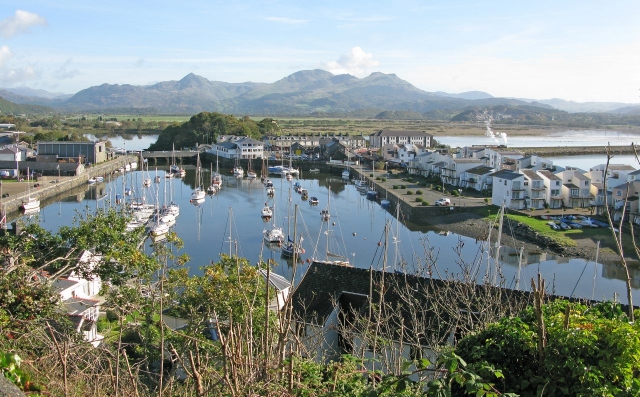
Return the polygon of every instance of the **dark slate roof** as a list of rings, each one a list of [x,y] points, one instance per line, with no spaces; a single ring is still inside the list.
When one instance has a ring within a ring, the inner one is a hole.
[[[22,161],[18,161],[20,171],[26,171],[28,167],[28,169],[35,172],[42,171],[50,171],[57,170],[57,166],[62,172],[69,171],[76,172],[81,165],[82,164],[76,163],[68,163],[46,162]],[[16,161],[0,161],[0,169],[11,170],[16,170]]]
[[[217,143],[217,146],[229,149],[234,149],[238,147],[238,146],[235,142],[223,141],[225,142],[221,142]]]
[[[480,291],[507,300],[528,300],[530,295],[526,292],[507,290],[417,276],[396,272],[388,272],[327,264],[312,263],[292,295],[293,314],[298,321],[323,326],[336,307],[340,307],[343,311],[357,312],[366,317],[369,310],[369,301],[376,304],[383,300],[387,306],[386,320],[382,327],[398,336],[402,325],[417,332],[428,333],[442,337],[451,330],[442,324],[452,325],[448,316],[442,312],[436,315],[433,308],[437,304],[429,298],[438,293],[446,293],[452,305],[456,305],[455,297],[464,289]],[[457,304],[459,309],[481,313],[482,308],[469,306],[474,304],[461,297]],[[442,287],[455,286],[445,291]],[[411,310],[417,306],[419,310]],[[421,338],[429,337],[423,334]]]
[[[628,175],[640,175],[640,170],[635,170],[637,171],[630,172]]]
[[[579,189],[580,187],[574,184],[570,183],[566,183],[562,185],[571,189]]]
[[[467,170],[466,173],[477,175],[484,175],[489,173],[493,171],[493,167],[483,166],[478,166]]]
[[[418,130],[396,130],[384,129],[371,134],[373,136],[427,136],[431,137],[434,135],[428,134],[424,131]]]
[[[493,173],[488,176],[491,177],[496,177],[504,179],[511,180],[517,179],[524,176],[523,175],[523,174],[518,173],[508,170],[500,170],[498,171]]]

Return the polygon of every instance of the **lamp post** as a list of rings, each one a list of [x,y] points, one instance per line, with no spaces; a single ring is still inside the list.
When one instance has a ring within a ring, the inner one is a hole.
[[[458,195],[459,199],[459,207],[461,204],[461,197],[462,189],[458,189],[459,197]]]

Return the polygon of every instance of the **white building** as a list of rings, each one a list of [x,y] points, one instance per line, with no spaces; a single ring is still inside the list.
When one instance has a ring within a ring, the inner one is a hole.
[[[100,300],[95,299],[99,293],[102,285],[100,278],[96,275],[91,278],[85,278],[74,271],[65,278],[59,278],[52,282],[52,288],[59,293],[62,303],[62,308],[74,325],[77,332],[83,334],[83,339],[97,347],[101,342],[104,337],[98,333],[96,324],[100,311]],[[78,266],[85,272],[90,273],[100,261],[100,258],[95,256],[88,251],[84,251],[79,260]]]
[[[585,208],[590,206],[591,201],[596,198],[591,196],[591,181],[589,177],[583,174],[580,170],[574,169],[569,169],[555,174],[562,179],[562,191],[561,193],[564,206],[570,208]]]
[[[396,130],[384,129],[371,134],[369,139],[370,147],[375,148],[381,148],[388,144],[407,144],[420,145],[425,148],[430,148],[433,136],[424,131],[416,130]]]
[[[505,207],[510,209],[521,210],[526,208],[526,199],[525,197],[528,192],[525,185],[525,178],[524,174],[519,173],[509,170],[501,170],[488,175],[493,179],[492,188],[492,203],[497,206],[501,206],[504,202]]]
[[[482,165],[482,161],[480,159],[454,158],[448,157],[444,162],[443,166],[439,167],[442,181],[453,186],[463,186],[460,184],[462,172],[463,173],[468,170]]]
[[[549,204],[549,208],[553,209],[557,209],[562,207],[563,203],[562,188],[562,179],[550,171],[546,170],[541,170],[536,173],[542,178],[545,188],[545,192],[547,203]]]
[[[535,170],[522,170],[519,172],[524,175],[525,179],[524,184],[525,190],[525,208],[543,209],[548,201],[547,200],[546,187],[543,179]]]
[[[15,145],[10,145],[12,146],[7,146],[1,149],[0,150],[0,161],[25,161],[27,157],[27,148],[22,148]]]
[[[247,137],[225,137],[230,140],[219,139],[218,143],[214,144],[207,153],[216,154],[221,157],[231,159],[258,159],[264,157],[264,146],[263,142]]]
[[[464,188],[471,188],[477,190],[477,191],[490,190],[492,186],[492,178],[489,178],[489,175],[494,172],[493,168],[482,165],[480,165],[467,170],[461,173],[460,178],[460,186]]]
[[[554,170],[554,165],[552,160],[547,159],[540,157],[536,155],[529,155],[524,157],[516,159],[516,171],[525,170],[535,170],[533,171],[542,170]]]
[[[505,149],[497,148],[486,148],[483,155],[484,165],[491,167],[497,170],[500,170],[504,168],[515,170],[515,162],[519,159],[523,158],[524,156],[521,152],[515,151],[510,151]]]
[[[396,163],[407,163],[415,159],[419,155],[425,151],[425,149],[422,145],[416,144],[385,144],[381,149],[382,155],[384,160]]]
[[[622,164],[609,164],[608,169],[606,164],[599,164],[589,169],[590,173],[601,172],[603,176],[606,168],[607,172],[606,179],[606,184],[610,193],[612,187],[620,185],[622,183],[627,181],[630,175],[633,177],[635,176],[636,169],[630,165]]]

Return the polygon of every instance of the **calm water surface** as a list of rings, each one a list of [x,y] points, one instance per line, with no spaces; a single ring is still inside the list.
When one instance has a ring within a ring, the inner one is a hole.
[[[127,134],[111,135],[104,135],[84,134],[87,138],[93,141],[104,140],[109,140],[114,148],[122,148],[128,150],[136,150],[134,151],[144,150],[157,141],[158,135]]]
[[[582,131],[570,131],[559,132],[541,136],[514,136],[512,137],[507,135],[506,142],[503,138],[495,140],[485,136],[436,136],[435,139],[439,142],[454,147],[458,147],[476,145],[485,145],[504,144],[510,147],[560,147],[565,146],[569,147],[574,146],[605,146],[610,143],[613,146],[621,146],[640,143],[640,134],[635,134],[622,131],[588,130]],[[494,129],[494,133],[500,133],[499,129]]]
[[[292,262],[281,257],[279,249],[263,244],[262,233],[266,225],[260,216],[260,210],[266,202],[275,207],[275,222],[287,231],[290,225],[292,236],[294,205],[298,206],[298,235],[304,238],[305,253],[296,271],[298,280],[307,268],[306,259],[312,257],[315,249],[321,257],[327,245],[324,232],[328,224],[338,243],[337,249],[332,238],[330,250],[347,255],[356,267],[381,269],[386,265],[388,270],[399,270],[400,257],[406,261],[408,271],[424,268],[425,249],[429,250],[437,260],[437,270],[431,269],[433,276],[447,272],[459,273],[461,260],[471,263],[477,260],[479,279],[486,274],[487,259],[482,250],[483,243],[467,237],[397,223],[393,214],[361,195],[354,186],[337,177],[324,174],[303,175],[298,182],[320,201],[319,206],[311,206],[292,190],[289,202],[289,190],[293,183],[280,178],[272,178],[277,193],[273,199],[267,197],[262,183],[258,180],[251,182],[226,175],[222,190],[215,196],[207,198],[201,206],[195,208],[189,201],[195,178],[195,170],[189,169],[186,178],[170,180],[164,178],[164,171],[160,170],[161,183],[149,189],[135,188],[142,185],[143,171],[137,171],[103,184],[88,187],[84,194],[75,195],[43,208],[38,218],[43,226],[51,230],[70,224],[75,213],[105,206],[126,188],[133,186],[137,196],[145,194],[147,201],[170,199],[171,194],[180,207],[180,215],[173,229],[184,242],[184,247],[179,253],[187,253],[191,259],[188,264],[192,274],[200,274],[200,267],[218,259],[220,254],[233,251],[255,263],[261,258],[276,261],[275,271],[289,278],[293,272]],[[531,279],[539,270],[558,294],[600,299],[605,298],[611,299],[616,292],[623,302],[626,296],[621,267],[614,263],[596,264],[592,261],[559,257],[542,252],[525,252],[520,273],[521,287],[527,289]],[[515,287],[518,272],[519,252],[516,247],[503,247],[500,252],[502,274],[509,286]],[[321,222],[319,212],[326,207],[329,200],[332,217],[329,224]],[[389,225],[387,261],[383,257],[385,234],[385,225]],[[634,286],[636,294],[640,286],[640,271],[634,271]],[[453,248],[462,245],[460,258]],[[209,182],[210,176],[207,170],[203,179]],[[151,251],[151,244],[147,242],[144,250]],[[105,194],[107,199],[95,200]]]

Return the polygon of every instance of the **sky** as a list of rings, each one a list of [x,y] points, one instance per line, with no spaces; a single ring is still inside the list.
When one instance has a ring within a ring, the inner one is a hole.
[[[214,81],[235,83],[248,81],[271,83],[300,70],[321,69],[337,74],[347,73],[362,78],[374,72],[391,73],[423,90],[456,93],[479,90],[495,96],[534,99],[558,98],[577,101],[640,103],[640,0],[610,1],[457,1],[414,0],[386,1],[277,1],[195,0],[179,1],[115,0],[99,2],[56,0],[0,0],[0,87],[26,87],[70,94],[102,83],[148,85],[161,81],[178,80],[191,72]]]

